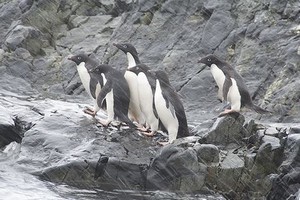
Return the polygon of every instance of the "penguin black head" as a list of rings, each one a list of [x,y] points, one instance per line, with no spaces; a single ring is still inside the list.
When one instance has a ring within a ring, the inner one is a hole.
[[[86,63],[88,59],[90,59],[88,55],[86,54],[77,54],[79,55],[75,55],[73,56],[68,58],[68,60],[70,60],[74,62],[78,65],[83,62],[84,62]]]
[[[99,74],[103,73],[107,73],[108,72],[112,69],[110,65],[105,64],[101,64],[94,68],[89,70],[89,73]]]
[[[143,64],[139,64],[135,66],[128,69],[127,70],[135,73],[136,74],[141,73],[139,72],[144,72],[144,73],[150,70],[150,69],[147,65]]]
[[[209,55],[208,55],[202,58],[198,61],[198,63],[202,63],[207,65],[207,66],[211,67],[212,64],[214,64],[218,66],[220,66],[220,65],[222,62],[218,57],[212,54],[211,54]]]
[[[167,85],[170,85],[170,82],[168,76],[165,71],[161,70],[156,70],[154,73],[157,79],[161,82]]]
[[[125,54],[130,53],[134,56],[137,56],[138,55],[137,51],[135,47],[129,43],[117,44],[119,43],[114,43],[112,44],[118,48],[118,49],[122,50]]]

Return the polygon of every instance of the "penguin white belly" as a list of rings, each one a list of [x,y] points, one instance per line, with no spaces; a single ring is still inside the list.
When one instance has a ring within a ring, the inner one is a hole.
[[[92,99],[93,97],[90,91],[90,79],[91,81],[90,74],[88,72],[87,68],[85,67],[85,63],[84,62],[80,63],[77,67],[77,70],[82,83],[84,87],[87,92],[91,97]]]
[[[143,124],[145,121],[141,112],[139,100],[138,85],[138,81],[137,76],[135,73],[128,71],[126,71],[124,75],[125,78],[128,84],[130,92],[130,96],[129,111],[130,118],[132,119],[132,118],[138,121],[138,123]]]
[[[218,98],[223,101],[224,100],[223,93],[223,87],[225,80],[225,76],[221,69],[220,69],[216,66],[218,65],[212,64],[210,69],[215,81],[216,81],[218,88]]]
[[[114,117],[114,98],[113,89],[107,94],[105,100],[106,98],[107,113],[108,117],[107,121],[109,122],[113,121]]]
[[[178,127],[179,125],[177,117],[172,115],[172,111],[169,109],[171,105],[167,108],[165,99],[164,98],[162,94],[162,92],[160,84],[158,80],[156,80],[155,100],[155,107],[157,111],[159,117],[163,124],[167,130],[169,135],[169,144],[177,138],[178,131]]]
[[[96,86],[95,94],[96,98],[97,98],[101,90],[101,87],[99,81]],[[100,109],[97,103],[97,101],[95,98],[94,105],[94,111],[97,112],[100,110]]]
[[[134,58],[131,53],[127,52],[126,54],[127,56],[128,64],[128,68],[130,68],[136,66],[136,63]]]
[[[235,79],[231,78],[232,84],[228,91],[227,98],[228,100],[231,104],[231,110],[233,110],[237,112],[239,112],[241,107],[241,97],[240,93],[238,89],[237,83],[236,83]]]
[[[159,122],[157,118],[155,117],[153,109],[153,99],[154,95],[152,91],[151,87],[145,74],[143,73],[139,73],[138,76],[138,86],[139,98],[140,106],[141,110],[144,115],[147,124],[149,124],[152,131],[157,131],[158,129],[158,124]]]

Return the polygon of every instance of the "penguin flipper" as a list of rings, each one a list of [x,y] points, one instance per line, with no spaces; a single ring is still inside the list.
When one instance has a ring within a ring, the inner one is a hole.
[[[93,98],[96,99],[96,93],[95,95],[96,91],[96,87],[97,83],[98,82],[95,78],[91,77],[90,84],[90,92]]]
[[[159,119],[157,111],[155,105],[154,94],[153,96],[153,100],[152,107],[154,116],[158,119]]]
[[[226,76],[225,79],[223,86],[223,100],[226,101],[227,101],[227,97],[228,95],[229,89],[232,85],[232,82],[230,78]]]
[[[98,96],[97,101],[98,106],[101,107],[106,96],[112,89],[112,81],[110,81],[108,80],[101,90]]]

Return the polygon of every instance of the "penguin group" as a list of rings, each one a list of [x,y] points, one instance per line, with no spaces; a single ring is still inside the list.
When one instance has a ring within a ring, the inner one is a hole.
[[[107,120],[98,120],[102,125],[107,126],[115,119],[127,124],[131,128],[135,128],[139,130],[147,136],[153,136],[159,130],[163,131],[168,133],[169,142],[161,142],[160,144],[164,145],[168,143],[172,143],[175,139],[190,136],[185,111],[182,103],[177,93],[170,83],[168,76],[163,70],[153,70],[146,65],[140,62],[137,51],[133,45],[128,43],[118,44],[112,44],[126,54],[128,63],[126,71],[123,73],[109,65],[105,64],[101,64],[96,60],[91,58],[90,55],[83,53],[69,57],[68,59],[76,63],[78,74],[85,89],[94,102],[94,108],[86,108],[84,112],[94,117],[101,108],[107,111]]]
[[[125,54],[127,58],[127,67],[124,73],[106,64],[99,64],[98,60],[92,59],[88,54],[80,54],[67,58],[76,63],[79,76],[85,89],[94,102],[94,108],[86,108],[84,112],[94,117],[101,108],[107,111],[107,120],[98,120],[102,125],[107,126],[115,119],[127,124],[131,128],[135,128],[139,130],[144,134],[148,136],[153,136],[159,129],[168,133],[169,139],[167,143],[171,143],[178,138],[190,136],[185,111],[182,103],[177,93],[170,83],[168,76],[163,70],[153,70],[146,65],[140,62],[136,48],[130,43],[119,44],[113,43],[114,46]],[[232,113],[239,113],[242,107],[246,107],[262,114],[271,112],[253,104],[250,94],[240,74],[230,64],[214,55],[210,54],[202,58],[198,62],[207,65],[210,69],[213,77],[218,87],[217,98],[222,102],[229,103],[231,109],[226,109],[218,115],[220,117]]]

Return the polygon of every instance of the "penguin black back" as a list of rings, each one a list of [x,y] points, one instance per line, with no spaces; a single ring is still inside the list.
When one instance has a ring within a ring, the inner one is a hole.
[[[162,90],[162,94],[166,102],[167,107],[174,107],[176,117],[177,117],[179,125],[178,130],[177,138],[185,137],[190,136],[190,134],[188,128],[186,116],[184,108],[182,103],[177,93],[173,87],[171,85],[168,76],[164,71],[160,70],[156,70],[154,73],[156,78],[158,79],[161,85]]]

